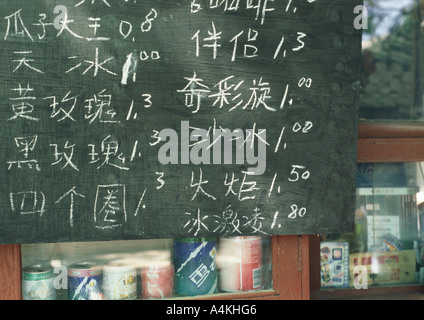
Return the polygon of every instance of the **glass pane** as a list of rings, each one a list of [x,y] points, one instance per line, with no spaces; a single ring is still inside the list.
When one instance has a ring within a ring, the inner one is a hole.
[[[422,29],[422,16],[423,2],[416,0],[365,0],[365,4],[368,14],[368,28],[363,30],[363,64],[362,87],[359,104],[360,108],[360,118],[366,119],[405,120],[422,120],[424,116],[423,109],[423,77],[424,41]]]
[[[423,218],[424,200],[424,163],[388,163],[376,164],[358,164],[357,189],[354,232],[347,234],[338,234],[324,235],[321,244],[321,288],[352,288],[361,289],[378,286],[390,286],[420,283],[424,283],[423,231],[421,227],[424,222]]]
[[[22,291],[24,300],[123,300],[168,298],[264,290],[272,288],[271,263],[271,244],[269,237],[234,237],[230,238],[195,238],[148,240],[92,242],[38,244],[22,244]]]

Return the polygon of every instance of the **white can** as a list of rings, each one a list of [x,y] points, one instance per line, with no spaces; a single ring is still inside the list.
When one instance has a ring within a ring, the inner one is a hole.
[[[137,277],[136,268],[130,265],[120,262],[112,262],[105,265],[103,269],[103,292],[105,299],[110,300],[133,300],[137,298]]]

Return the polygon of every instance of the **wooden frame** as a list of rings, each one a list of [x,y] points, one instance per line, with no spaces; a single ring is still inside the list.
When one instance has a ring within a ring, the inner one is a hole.
[[[385,122],[361,122],[359,126],[358,153],[358,162],[413,162],[424,161],[424,123],[414,122],[389,123]]]
[[[361,122],[359,126],[358,153],[357,159],[358,163],[377,162],[413,162],[424,161],[424,122],[397,122],[393,123],[383,122]],[[424,293],[424,285],[411,285],[377,288],[370,288],[366,290],[345,289],[327,290],[323,291],[315,290],[311,295],[311,299],[366,299],[381,298],[412,299],[417,297],[423,299],[420,295]],[[317,259],[310,263],[320,264],[319,258],[311,256],[311,259]]]
[[[0,245],[0,300],[15,300],[21,298],[21,256],[20,245]]]
[[[236,299],[299,300],[310,300],[312,290],[317,290],[316,282],[310,282],[311,274],[319,274],[319,269],[313,269],[320,266],[314,264],[310,264],[310,257],[311,253],[319,256],[319,242],[317,236],[309,235],[294,235],[292,236],[273,236],[271,241],[272,259],[273,286],[272,290],[232,294],[218,294],[210,296],[190,297],[190,299]],[[0,288],[0,300],[18,300],[22,298],[21,287],[21,254],[20,245],[0,245]]]

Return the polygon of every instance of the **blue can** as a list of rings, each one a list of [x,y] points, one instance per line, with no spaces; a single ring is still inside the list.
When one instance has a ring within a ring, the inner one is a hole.
[[[208,238],[182,238],[174,241],[173,255],[175,271],[175,294],[181,296],[192,296],[208,294],[212,294],[217,292],[217,279],[216,256],[216,251],[217,243],[216,239]]]
[[[94,263],[86,262],[82,262],[80,263],[76,263],[69,266],[68,273],[68,300],[102,300],[102,295],[101,289],[102,275],[101,268]]]

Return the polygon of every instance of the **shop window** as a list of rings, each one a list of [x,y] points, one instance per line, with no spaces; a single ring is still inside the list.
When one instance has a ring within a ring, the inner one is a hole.
[[[362,289],[374,287],[417,284],[424,283],[423,233],[422,226],[423,222],[424,184],[423,168],[424,163],[364,163],[358,165],[356,206],[354,232],[347,234],[335,234],[323,236],[320,249],[321,265],[321,288],[347,288]]]
[[[404,0],[400,1],[388,0],[366,0],[365,5],[368,10],[368,28],[363,30],[363,59],[362,88],[360,98],[360,118],[368,120],[420,120],[424,119],[423,106],[423,54],[424,50],[422,14],[423,2],[416,0]]]
[[[37,244],[22,244],[22,292],[24,300],[123,300],[176,298],[267,290],[272,288],[271,257],[270,237],[234,237],[217,239],[211,238],[194,238],[147,240],[67,243]]]
[[[346,234],[331,234],[321,235],[320,254],[320,275],[321,293],[336,291],[340,297],[342,289],[358,289],[401,286],[406,287],[424,283],[423,232],[424,174],[424,162],[412,162],[410,154],[400,154],[398,147],[408,144],[412,150],[421,136],[422,128],[419,123],[424,119],[423,97],[424,29],[424,2],[420,0],[364,0],[368,13],[368,29],[363,29],[363,63],[359,104],[359,116],[363,125],[381,125],[391,138],[397,138],[395,143],[383,142],[386,137],[374,132],[371,137],[382,141],[374,143],[380,147],[384,144],[385,158],[379,156],[379,163],[365,162],[373,156],[362,151],[358,167],[356,196],[354,232]],[[410,139],[398,139],[407,135],[402,129],[391,131],[393,127],[401,123],[406,127],[411,124],[410,120],[417,121],[418,125],[414,134]],[[393,163],[395,154],[398,160],[407,162]],[[347,296],[359,295],[348,290]],[[359,142],[369,136],[362,136],[360,131]],[[365,289],[361,294],[367,294]]]

